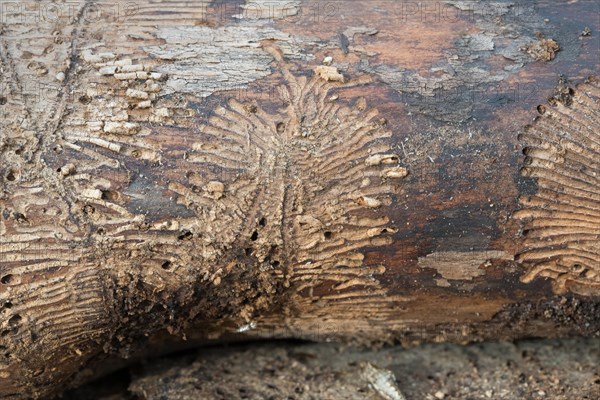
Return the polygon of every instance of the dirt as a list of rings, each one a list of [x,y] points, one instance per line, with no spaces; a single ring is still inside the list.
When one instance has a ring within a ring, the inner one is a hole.
[[[600,338],[567,338],[550,340],[527,340],[514,343],[503,342],[495,343],[491,342],[460,346],[448,344],[431,344],[406,350],[398,346],[374,350],[365,350],[337,345],[290,342],[252,343],[235,346],[205,348],[157,360],[151,360],[64,395],[64,400],[114,400],[137,399],[160,400],[191,399],[243,399],[298,400],[321,399],[401,399],[403,395],[407,399],[537,399],[570,400],[598,399],[600,395]],[[389,385],[395,387],[399,396],[389,397],[368,377],[374,372],[383,376],[390,371],[394,380]]]

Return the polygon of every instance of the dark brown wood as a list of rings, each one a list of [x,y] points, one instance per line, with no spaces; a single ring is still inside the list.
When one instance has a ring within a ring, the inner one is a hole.
[[[177,347],[182,338],[194,343],[248,338],[289,337],[374,344],[390,342],[455,341],[577,334],[597,335],[600,286],[598,160],[600,136],[598,61],[598,4],[588,0],[569,5],[448,1],[424,5],[411,2],[294,2],[276,7],[260,2],[131,3],[127,8],[101,1],[73,5],[69,14],[57,3],[53,19],[37,1],[4,11],[1,36],[0,243],[0,395],[7,398],[45,397],[114,364],[116,359]],[[30,9],[42,14],[34,24]]]

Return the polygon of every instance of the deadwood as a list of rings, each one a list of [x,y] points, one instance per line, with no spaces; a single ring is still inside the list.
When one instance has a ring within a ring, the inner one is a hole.
[[[117,3],[102,0],[93,2],[2,4],[1,55],[0,220],[0,395],[7,398],[47,397],[133,356],[180,347],[183,339],[193,344],[249,338],[288,337],[369,344],[475,340],[575,334],[599,334],[600,257],[600,84],[598,80],[598,3],[584,0],[568,6],[540,3],[446,1],[427,5],[388,1],[348,2],[180,2]]]

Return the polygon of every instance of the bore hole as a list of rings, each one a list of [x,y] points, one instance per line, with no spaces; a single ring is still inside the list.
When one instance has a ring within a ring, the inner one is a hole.
[[[163,262],[161,266],[164,270],[167,270],[171,268],[171,262],[167,260]]]
[[[272,266],[274,267],[278,267],[280,266],[280,262],[276,260],[272,262]]]
[[[14,215],[15,220],[20,223],[23,224],[27,223],[28,221],[24,214],[23,214],[19,212],[15,212]]]
[[[285,123],[281,122],[277,124],[276,129],[279,134],[284,133],[285,129],[286,128]]]
[[[190,240],[193,236],[193,234],[188,230],[184,230],[186,231],[182,231],[180,235],[176,238],[179,240]]]
[[[16,179],[15,172],[12,170],[10,170],[6,176],[6,179],[9,181],[15,181]]]
[[[328,240],[332,238],[333,234],[331,231],[327,231],[325,232],[324,233],[324,238]]]
[[[14,277],[13,276],[12,274],[3,275],[1,279],[0,277],[0,282],[3,284],[8,284],[12,282]]]
[[[116,202],[119,200],[120,196],[119,192],[115,191],[114,191],[104,190],[106,191],[102,191],[102,194],[101,199],[104,200],[111,202]]]
[[[586,267],[585,267],[580,264],[574,264],[573,267],[574,272],[578,273],[578,276],[582,278],[584,278],[586,275],[588,271]]]
[[[7,102],[7,98],[4,96],[0,96],[0,105],[5,105]]]
[[[4,308],[8,309],[12,308],[13,305],[12,302],[8,301],[6,301],[3,306]]]
[[[246,256],[250,256],[252,253],[252,248],[246,248],[245,251]]]
[[[98,228],[97,233],[97,234],[101,235],[105,235],[106,232],[104,228]]]
[[[252,234],[251,239],[252,241],[256,241],[258,238],[258,232],[256,231],[255,230]]]
[[[95,208],[93,206],[89,205],[85,205],[83,208],[83,213],[87,215],[90,215],[95,213]]]
[[[196,185],[191,185],[191,190],[195,193],[200,193],[202,191],[201,187],[200,187]]]
[[[79,102],[83,104],[87,104],[91,103],[92,100],[90,96],[84,95],[83,95],[79,97]]]
[[[543,105],[538,105],[537,110],[542,116],[546,111],[546,107]]]
[[[259,224],[261,227],[265,227],[267,222],[266,220],[267,219],[263,217],[263,218],[260,219]]]
[[[19,324],[21,322],[22,318],[19,314],[14,314],[8,321],[9,325],[11,326],[15,326]]]

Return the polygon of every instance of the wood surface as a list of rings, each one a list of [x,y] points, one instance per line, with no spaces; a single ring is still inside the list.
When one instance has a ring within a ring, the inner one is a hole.
[[[118,3],[102,0],[66,3],[25,2],[1,4],[0,185],[0,396],[4,398],[45,398],[136,356],[214,341],[280,337],[373,344],[494,339],[575,334],[596,335],[600,332],[600,149],[599,6],[595,1],[545,2],[265,1],[159,1]]]

